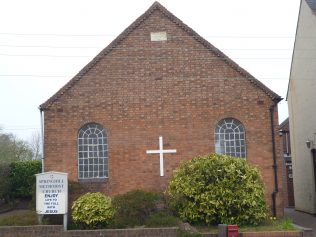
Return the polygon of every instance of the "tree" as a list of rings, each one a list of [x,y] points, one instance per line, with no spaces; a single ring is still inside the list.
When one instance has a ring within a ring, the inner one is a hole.
[[[4,199],[7,202],[10,198],[10,194],[11,190],[10,185],[8,178],[10,175],[11,170],[10,166],[13,162],[18,161],[28,160],[32,160],[33,153],[29,146],[27,142],[17,138],[13,135],[4,133],[0,127],[0,199]]]
[[[28,145],[31,151],[32,151],[33,159],[36,160],[42,159],[42,141],[41,134],[38,132],[34,133],[33,133],[29,142],[28,141]]]
[[[11,134],[7,134],[3,133],[0,129],[0,164],[3,163],[10,163],[14,161],[21,160],[27,160],[32,159],[32,152],[28,145],[25,141],[18,139]]]

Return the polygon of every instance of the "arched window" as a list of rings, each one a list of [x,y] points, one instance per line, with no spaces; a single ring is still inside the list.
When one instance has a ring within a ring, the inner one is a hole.
[[[107,135],[105,129],[101,125],[94,123],[89,123],[82,127],[79,132],[78,137],[78,179],[100,179],[108,177],[108,146]]]
[[[245,130],[243,125],[242,124],[242,123],[235,119],[231,118],[226,118],[218,122],[215,131],[215,152],[220,154],[224,154],[236,157],[241,157],[245,159],[246,155]]]

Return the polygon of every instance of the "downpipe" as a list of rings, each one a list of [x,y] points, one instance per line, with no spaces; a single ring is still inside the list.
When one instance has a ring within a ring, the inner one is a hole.
[[[272,204],[273,216],[276,217],[276,197],[279,190],[278,187],[278,178],[277,169],[278,169],[276,157],[275,135],[274,116],[274,110],[278,103],[276,102],[274,102],[274,104],[270,106],[269,111],[270,111],[271,129],[272,144],[273,160],[273,167],[272,165],[274,172],[274,190],[272,193]]]

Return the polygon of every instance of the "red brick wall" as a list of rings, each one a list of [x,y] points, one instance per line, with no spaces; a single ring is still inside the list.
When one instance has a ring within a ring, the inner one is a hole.
[[[99,236],[108,237],[137,237],[142,236],[169,237],[173,237],[177,236],[178,227],[162,228],[157,228],[125,229],[111,229],[89,230],[75,230],[63,231],[63,226],[59,226],[30,226],[18,227],[14,226],[6,227],[0,227],[0,236],[3,237],[57,237],[101,237]]]
[[[280,125],[279,129],[282,130],[282,138],[283,152],[284,154],[291,155],[290,134],[289,128],[289,124],[288,119],[286,123],[282,123],[282,128]],[[286,135],[287,133],[287,137]]]
[[[292,162],[288,160],[287,163],[284,159],[283,185],[284,189],[284,206],[288,207],[290,206],[291,207],[295,206],[294,194],[293,181],[293,177]],[[282,134],[281,139],[283,151],[282,156],[291,156],[290,135],[289,127],[289,123],[288,120],[287,120],[280,125],[279,129],[282,130]]]
[[[76,139],[80,128],[86,123],[95,122],[105,127],[108,133],[109,155],[109,177],[106,183],[96,184],[100,190],[109,195],[114,195],[138,188],[163,191],[173,171],[181,161],[190,159],[196,156],[214,152],[214,130],[217,123],[223,118],[232,117],[242,122],[246,129],[247,145],[247,162],[259,166],[266,188],[266,197],[270,206],[274,183],[271,132],[269,108],[272,104],[271,98],[257,86],[246,79],[241,74],[211,52],[168,19],[159,11],[155,11],[112,51],[90,70],[80,80],[49,107],[45,111],[45,171],[55,171],[68,172],[70,180],[77,180],[77,146]],[[159,177],[159,155],[146,155],[147,149],[158,149],[158,135],[164,136],[164,149],[177,149],[177,154],[165,154],[165,177]],[[150,42],[150,32],[166,31],[169,39],[163,42]],[[283,213],[282,197],[278,194],[277,205],[279,216]],[[277,111],[274,111],[275,131],[277,136],[278,125]],[[278,182],[281,193],[282,191],[282,182]],[[281,153],[279,145],[277,147],[277,155]],[[280,144],[278,136],[276,137],[276,144]],[[278,155],[278,165],[282,163]]]
[[[160,228],[122,229],[118,229],[82,230],[77,230],[63,231],[63,226],[30,226],[20,227],[13,226],[9,227],[0,227],[0,237],[22,237],[26,236],[31,237],[92,237],[96,236],[97,237],[101,236],[106,237],[137,237],[141,236],[156,237],[174,237],[179,235],[177,234],[178,228],[176,227],[164,228]],[[302,237],[300,236],[308,237],[313,236],[313,232],[310,230],[303,231],[287,231],[257,232],[249,232],[239,233],[239,237]],[[210,237],[216,237],[219,235],[215,233],[202,233],[201,236]]]
[[[45,225],[39,226],[14,226],[0,227],[0,236],[3,237],[26,237],[24,236],[31,237],[59,237],[63,236],[63,226],[57,226],[52,225],[52,226]]]

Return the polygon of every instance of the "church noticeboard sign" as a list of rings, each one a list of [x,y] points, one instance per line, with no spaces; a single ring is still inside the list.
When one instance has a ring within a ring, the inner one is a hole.
[[[52,172],[47,172],[45,173],[36,174],[36,210],[37,214],[66,214],[68,207],[68,173]]]

